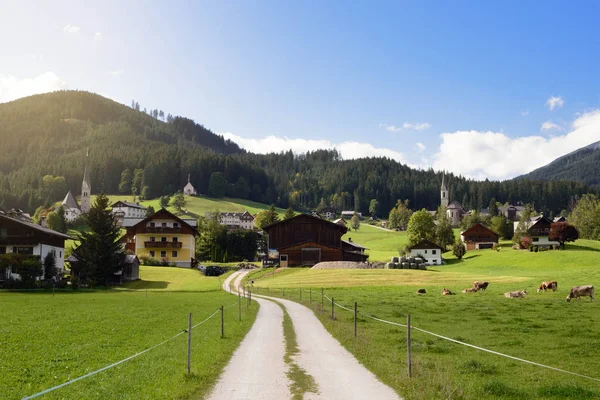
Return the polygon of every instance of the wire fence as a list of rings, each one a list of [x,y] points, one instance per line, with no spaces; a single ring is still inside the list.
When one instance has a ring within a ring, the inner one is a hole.
[[[600,379],[582,374],[547,365],[506,354],[479,346],[471,344],[414,326],[409,322],[406,324],[382,319],[358,310],[357,303],[354,304],[354,309],[343,305],[335,301],[334,297],[329,297],[322,288],[320,291],[321,297],[320,305],[322,310],[325,310],[324,300],[326,299],[331,306],[331,317],[335,320],[334,307],[337,307],[346,311],[354,313],[354,322],[355,326],[354,331],[356,337],[356,325],[358,320],[357,316],[360,315],[366,318],[382,323],[404,328],[407,328],[409,363],[408,367],[409,375],[411,375],[410,356],[410,331],[412,330],[460,345],[513,360],[562,373],[578,377],[597,382],[600,382]],[[296,289],[281,289],[282,297],[289,300],[302,302],[302,293],[301,288],[299,298],[290,298],[289,294],[299,291]],[[255,291],[261,293],[266,290],[268,295],[272,295],[270,288],[254,288]],[[310,289],[310,303],[313,303],[312,289]],[[279,293],[279,289],[277,289],[273,297],[277,297]],[[289,297],[284,297],[287,291]],[[408,321],[410,321],[410,315],[408,315]]]
[[[189,373],[190,354],[191,344],[191,336],[192,330],[199,327],[215,317],[220,313],[221,315],[221,337],[224,337],[224,310],[238,305],[241,301],[238,295],[238,300],[234,303],[227,306],[222,306],[201,321],[193,325],[191,324],[192,318],[192,313],[189,314],[189,319],[190,323],[188,328],[183,330],[163,341],[145,349],[137,353],[111,364],[63,383],[28,396],[24,397],[23,400],[33,399],[49,393],[100,373],[127,362],[142,355],[168,343],[183,335],[188,334],[188,375]],[[241,321],[241,307],[239,307],[240,317]]]

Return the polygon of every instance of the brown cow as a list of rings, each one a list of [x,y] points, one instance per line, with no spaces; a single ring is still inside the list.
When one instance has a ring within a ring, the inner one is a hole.
[[[474,288],[469,288],[462,290],[462,293],[473,293],[478,291],[480,289],[477,287],[472,287]]]
[[[557,289],[557,281],[545,281],[538,287],[537,291],[538,293],[543,290],[544,291],[551,289],[551,290],[556,291]]]
[[[476,281],[475,283],[474,281],[474,287],[484,291],[486,290],[489,284],[489,282],[480,282]]]
[[[452,295],[453,293],[449,290],[445,288],[443,288],[442,294],[443,296],[448,295]]]
[[[583,286],[577,286],[572,288],[569,294],[566,298],[566,301],[569,302],[572,298],[576,298],[578,299],[583,296],[589,296],[592,302],[594,299],[594,287],[591,285],[585,285]]]
[[[508,292],[504,293],[504,296],[508,298],[524,298],[527,294],[526,290],[520,290],[522,291]]]

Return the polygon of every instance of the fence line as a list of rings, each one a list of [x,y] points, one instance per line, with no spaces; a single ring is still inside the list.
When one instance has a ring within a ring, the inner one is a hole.
[[[410,328],[423,333],[458,344],[503,357],[544,368],[563,373],[595,381],[600,383],[600,379],[573,372],[554,367],[528,360],[520,358],[488,349],[454,339],[432,332],[416,327],[411,324]],[[370,319],[395,326],[407,328],[408,325],[382,319],[373,316],[359,311],[358,313]],[[334,301],[334,304],[340,308],[354,313],[354,311]],[[332,299],[326,295],[324,295],[330,302]]]
[[[161,342],[135,354],[119,361],[104,367],[61,384],[23,398],[22,400],[26,400],[33,399],[74,383],[97,374],[126,362],[141,355],[167,343],[180,336],[188,332],[188,330],[186,329]],[[200,322],[192,326],[192,330],[203,324],[212,318],[218,313],[221,312],[221,307],[209,316]],[[239,301],[227,307],[228,308],[238,303]]]

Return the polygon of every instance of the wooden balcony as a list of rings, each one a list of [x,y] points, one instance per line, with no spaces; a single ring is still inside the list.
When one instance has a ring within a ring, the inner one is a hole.
[[[174,249],[178,249],[182,247],[182,242],[162,241],[146,241],[145,244],[145,248],[155,248]]]
[[[180,233],[182,232],[181,227],[144,227],[141,232],[148,233]]]

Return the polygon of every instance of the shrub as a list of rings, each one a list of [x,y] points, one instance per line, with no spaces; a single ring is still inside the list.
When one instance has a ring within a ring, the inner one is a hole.
[[[152,266],[164,266],[165,264],[164,262],[155,258],[148,256],[141,256],[139,257],[140,263],[141,265]]]
[[[522,236],[519,243],[521,248],[523,249],[527,249],[531,246],[533,242],[531,238],[527,236]]]
[[[466,248],[464,244],[462,242],[458,241],[453,246],[453,254],[460,260],[464,256],[466,252]]]

